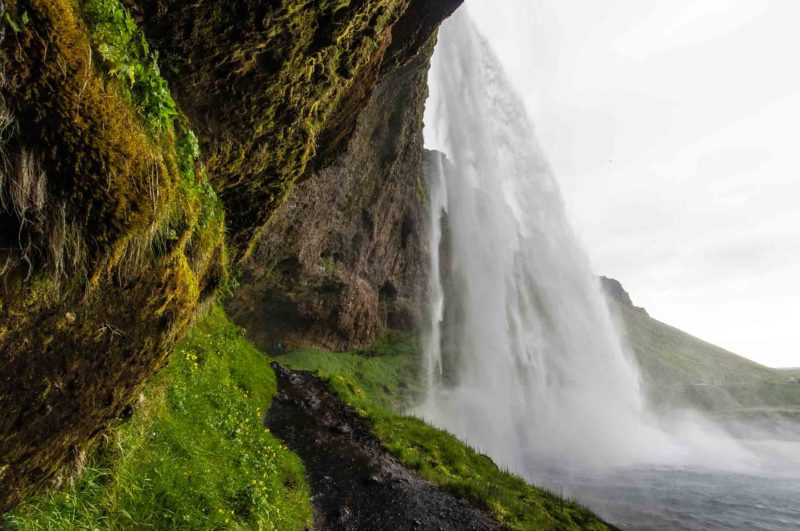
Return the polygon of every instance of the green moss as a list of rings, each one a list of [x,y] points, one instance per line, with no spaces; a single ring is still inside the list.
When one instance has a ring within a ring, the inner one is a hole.
[[[164,255],[158,248],[181,235],[213,226],[218,246],[224,244],[224,223],[221,205],[198,158],[200,153],[196,137],[177,110],[166,82],[158,72],[157,57],[127,11],[118,0],[88,0],[77,10],[68,0],[29,0],[14,6],[15,17],[27,13],[32,23],[20,33],[14,50],[4,50],[8,62],[20,66],[11,78],[13,108],[31,118],[23,133],[38,134],[42,143],[53,146],[44,162],[51,183],[58,183],[59,196],[67,203],[71,218],[88,228],[84,240],[90,243],[90,276],[96,286],[102,274],[112,272],[132,244],[140,256],[149,242],[157,245],[149,254]],[[41,73],[34,65],[44,64]]]
[[[90,458],[82,475],[71,488],[46,493],[19,506],[9,518],[12,529],[93,529],[97,527],[123,529],[255,529],[300,530],[312,525],[312,508],[301,461],[263,428],[261,417],[276,390],[275,377],[266,358],[241,336],[239,329],[228,321],[221,309],[215,306],[175,349],[169,365],[148,384],[132,418],[118,426],[107,445]]]
[[[186,294],[193,300],[200,299],[199,279],[205,277],[210,269],[222,280],[227,274],[228,260],[224,245],[225,237],[224,211],[221,202],[209,182],[208,173],[199,161],[201,153],[198,141],[186,118],[178,112],[166,80],[160,76],[157,53],[151,50],[145,37],[128,11],[119,0],[87,0],[82,6],[92,45],[103,60],[107,75],[116,81],[117,90],[133,107],[156,141],[161,143],[167,155],[167,161],[177,175],[174,199],[164,206],[164,214],[157,227],[150,232],[161,237],[154,239],[154,255],[164,254],[158,248],[169,248],[172,241],[177,242],[172,253],[177,268],[182,271],[188,287]]]
[[[426,186],[423,178],[418,176],[416,184],[416,192],[417,198],[420,204],[424,204],[428,203],[428,194]]]
[[[66,0],[31,0],[18,2],[10,7],[18,17],[20,12],[29,12],[30,22],[17,36],[14,43],[6,40],[3,56],[10,69],[8,102],[17,114],[26,118],[21,128],[23,140],[30,138],[34,144],[47,146],[43,159],[52,188],[74,208],[81,205],[81,214],[75,218],[86,223],[94,233],[91,239],[103,252],[109,249],[117,238],[132,231],[145,229],[157,219],[159,201],[146,192],[153,187],[153,173],[159,174],[162,188],[159,198],[168,202],[170,182],[169,159],[142,129],[134,111],[114,87],[108,85],[97,70],[87,32],[74,5]],[[99,190],[113,190],[113,195],[98,193]]]
[[[498,468],[491,459],[475,451],[452,435],[432,427],[418,419],[398,413],[413,404],[420,390],[416,383],[419,364],[417,345],[409,336],[395,332],[385,336],[372,348],[360,353],[334,353],[300,348],[276,360],[297,370],[312,370],[326,378],[339,396],[372,422],[375,432],[392,454],[407,466],[418,471],[423,477],[487,509],[497,520],[510,529],[522,530],[571,529],[575,530],[612,529],[588,510],[576,503],[530,485],[520,478]]]

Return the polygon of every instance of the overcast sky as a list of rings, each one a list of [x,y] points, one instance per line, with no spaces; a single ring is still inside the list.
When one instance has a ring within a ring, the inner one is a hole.
[[[654,317],[735,352],[770,366],[800,366],[800,30],[800,0],[467,0],[470,11],[506,65],[535,122],[539,138],[559,180],[574,227],[585,244],[597,273],[617,278]]]

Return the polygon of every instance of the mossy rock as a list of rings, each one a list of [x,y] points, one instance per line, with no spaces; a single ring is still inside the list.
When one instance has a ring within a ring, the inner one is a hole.
[[[81,11],[73,1],[35,0],[6,3],[3,17],[7,26],[0,50],[3,72],[3,110],[15,120],[2,139],[4,157],[0,192],[3,196],[1,239],[7,244],[0,311],[0,465],[0,511],[55,475],[63,463],[103,432],[105,426],[133,399],[189,325],[198,305],[210,296],[227,273],[224,215],[212,190],[200,179],[189,180],[181,168],[180,139],[187,135],[178,119],[154,133],[119,81],[103,62]]]
[[[325,164],[342,150],[355,125],[355,118],[384,74],[415,56],[428,40],[438,24],[460,4],[461,0],[432,3],[422,0],[276,0],[270,1],[188,2],[184,0],[124,0],[141,21],[146,35],[161,52],[160,63],[177,99],[198,134],[214,184],[225,204],[235,256],[247,256],[257,231],[311,167]]]

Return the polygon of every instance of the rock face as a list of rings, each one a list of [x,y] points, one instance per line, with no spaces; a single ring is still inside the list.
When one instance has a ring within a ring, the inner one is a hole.
[[[618,280],[602,276],[600,278],[600,282],[604,292],[608,298],[626,307],[629,307],[640,311],[647,315],[647,311],[643,308],[634,306],[631,298],[629,294]]]
[[[242,0],[191,2],[184,0],[124,0],[141,21],[154,47],[163,51],[161,63],[178,102],[191,121],[201,143],[215,188],[224,200],[235,256],[247,255],[254,234],[291,192],[294,181],[305,175],[310,165],[320,169],[336,158],[352,132],[356,118],[379,80],[416,55],[438,26],[463,0],[298,0]]]
[[[424,171],[422,119],[427,91],[426,77],[434,41],[430,40],[408,64],[386,75],[356,119],[355,131],[341,156],[297,185],[293,195],[270,216],[250,257],[243,262],[242,286],[228,306],[229,314],[263,347],[282,339],[309,341],[333,349],[355,348],[371,342],[380,328],[409,329],[419,324],[419,312],[426,285],[428,257],[427,242],[428,221]]]
[[[189,325],[196,306],[211,295],[227,269],[222,209],[193,166],[193,155],[181,156],[179,139],[186,137],[176,115],[171,115],[153,129],[130,91],[112,79],[105,57],[96,52],[100,37],[88,29],[89,24],[73,1],[0,2],[0,140],[0,412],[0,512],[55,474],[59,466],[95,437],[129,403]]]
[[[188,1],[182,0],[5,0],[0,3],[0,412],[0,512],[52,478],[63,464],[97,436],[129,404],[188,327],[198,306],[211,297],[226,277],[229,253],[237,259],[247,255],[256,233],[304,175],[319,174],[342,153],[355,127],[356,119],[377,84],[417,55],[439,23],[461,0],[428,3],[422,0]],[[401,286],[403,267],[387,266],[386,277]],[[159,73],[150,50],[158,49]],[[341,191],[333,187],[328,201],[335,200]]]

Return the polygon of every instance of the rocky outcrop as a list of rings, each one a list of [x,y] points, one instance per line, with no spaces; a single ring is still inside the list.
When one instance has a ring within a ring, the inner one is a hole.
[[[629,294],[618,280],[603,276],[600,276],[599,278],[603,291],[608,299],[613,301],[626,307],[640,311],[647,315],[647,311],[643,308],[635,306],[634,305]]]
[[[461,2],[451,0],[430,5],[422,0],[219,1],[151,0],[0,0],[0,354],[0,512],[55,475],[61,465],[99,435],[141,389],[188,326],[198,306],[225,281],[228,265],[226,235],[232,242],[230,254],[237,259],[247,255],[256,232],[312,167],[320,171],[339,157],[355,127],[356,119],[377,83],[416,56],[437,23]]]
[[[247,255],[255,233],[290,193],[297,179],[305,175],[310,165],[320,169],[336,158],[352,132],[356,119],[378,81],[416,55],[441,21],[459,5],[463,0],[444,0],[431,3],[426,0],[235,0],[224,2],[191,2],[184,0],[124,0],[141,21],[150,40],[163,53],[160,62],[182,109],[189,117],[200,140],[214,184],[224,202],[236,256]]]
[[[422,117],[427,91],[426,77],[434,41],[430,40],[408,64],[386,75],[356,119],[356,128],[344,152],[337,159],[298,184],[292,196],[273,212],[250,256],[243,263],[242,287],[228,305],[229,314],[264,348],[281,339],[311,342],[336,350],[369,344],[381,328],[411,329],[417,325],[426,283],[428,258],[426,238],[428,227],[422,130]]]

